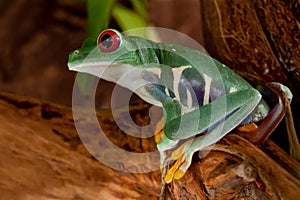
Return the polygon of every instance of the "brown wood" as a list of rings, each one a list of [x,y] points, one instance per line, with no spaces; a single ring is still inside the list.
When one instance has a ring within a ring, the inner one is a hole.
[[[205,41],[205,47],[208,51],[210,55],[238,72],[246,78],[250,75],[254,75],[266,82],[279,82],[288,86],[292,91],[294,95],[295,106],[300,103],[300,98],[298,90],[300,83],[300,70],[299,66],[300,62],[299,53],[300,48],[298,35],[299,31],[299,3],[296,1],[262,0],[239,0],[235,1],[227,0],[213,0],[211,1],[201,0],[202,8],[201,12],[203,16],[203,29]]]
[[[79,139],[73,122],[72,113],[70,108],[60,106],[23,97],[9,95],[0,93],[0,128],[0,197],[1,200],[48,199],[78,199],[93,200],[97,199],[101,200],[106,199],[154,199],[160,191],[160,172],[155,172],[147,174],[127,174],[113,170],[94,159],[91,156],[86,150]],[[107,116],[103,120],[109,120]]]
[[[77,135],[73,121],[71,109],[57,105],[28,98],[0,93],[0,159],[0,199],[18,200],[23,199],[133,199],[157,199],[160,192],[160,171],[144,174],[130,174],[113,170],[97,161],[87,152]],[[203,159],[196,161],[181,180],[176,180],[168,186],[175,199],[216,199],[295,199],[300,196],[299,164],[292,160],[279,148],[269,140],[263,148],[267,154],[243,138],[235,134],[230,134],[220,141]],[[107,126],[108,137],[121,147],[139,152],[153,150],[154,141],[152,137],[146,141],[138,142],[118,130],[112,119],[110,111],[102,109],[99,113],[100,123],[105,122]],[[133,115],[139,123],[146,123],[149,119],[139,112],[150,108],[147,104],[142,103],[134,105],[131,109]]]
[[[283,158],[289,167],[294,166],[293,172],[298,178],[294,176],[276,162],[280,159],[274,160],[261,150],[246,140],[234,134],[229,134],[220,142],[214,146],[213,150],[198,163],[193,164],[187,175],[181,180],[176,181],[171,184],[171,190],[176,199],[182,199],[183,195],[187,199],[197,198],[194,199],[283,199],[296,199],[300,198],[299,165],[285,154]],[[270,141],[266,144],[269,146],[276,146]],[[277,154],[283,155],[284,153],[280,150]]]

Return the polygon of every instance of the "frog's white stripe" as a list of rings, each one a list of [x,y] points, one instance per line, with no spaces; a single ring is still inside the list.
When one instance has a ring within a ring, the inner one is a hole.
[[[174,94],[178,101],[180,101],[180,97],[179,88],[180,81],[182,74],[184,71],[185,70],[189,68],[192,68],[192,66],[180,66],[182,67],[172,68],[173,78],[173,86]]]
[[[186,91],[187,93],[187,105],[189,109],[192,109],[193,107],[193,99],[191,93],[191,91],[187,89]]]
[[[70,64],[68,65],[69,69],[74,71],[78,71],[87,67],[94,67],[103,66],[107,66],[111,65],[112,62],[108,61],[110,62],[83,62],[79,64]]]
[[[170,96],[170,93],[168,88],[166,86],[165,88],[165,92],[167,96]]]
[[[204,79],[205,83],[205,88],[204,92],[203,105],[205,105],[209,103],[209,100],[210,90],[212,78],[209,76],[205,74],[203,74]]]
[[[229,93],[232,93],[237,91],[238,90],[234,87],[231,87],[229,91]]]
[[[161,68],[146,68],[146,71],[150,72],[158,76],[158,78],[161,78]]]

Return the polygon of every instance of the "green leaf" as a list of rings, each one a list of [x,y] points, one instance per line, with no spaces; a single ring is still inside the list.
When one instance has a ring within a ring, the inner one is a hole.
[[[147,22],[146,21],[143,17],[139,15],[135,12],[117,3],[116,3],[112,10],[112,15],[115,19],[122,30],[128,30],[136,28],[145,27],[147,26]]]
[[[115,0],[87,0],[88,23],[88,36],[96,38],[100,32],[108,27],[111,15],[111,10],[114,4],[115,4]]]
[[[146,1],[144,0],[130,0],[131,3],[134,9],[142,18],[146,20],[147,18],[147,12],[146,8],[145,4],[146,6]]]

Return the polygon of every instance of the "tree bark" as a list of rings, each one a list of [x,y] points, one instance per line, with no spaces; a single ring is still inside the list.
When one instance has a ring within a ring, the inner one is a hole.
[[[117,171],[108,167],[96,160],[88,153],[78,137],[73,121],[72,112],[70,108],[60,106],[23,97],[0,93],[0,156],[1,160],[0,165],[0,199],[6,200],[43,199],[59,199],[64,200],[71,199],[98,200],[109,199],[155,199],[160,191],[160,174],[158,171],[146,174],[131,174]],[[109,117],[104,117],[103,120],[108,120]],[[114,125],[111,124],[112,131]]]
[[[61,106],[24,97],[0,93],[0,159],[0,199],[9,199],[13,200],[26,199],[139,199],[157,199],[160,192],[160,171],[136,174],[125,173],[112,169],[93,158],[85,148],[78,136],[74,125],[71,108]],[[299,164],[289,158],[283,151],[270,141],[265,144],[263,151],[240,136],[235,134],[229,134],[214,146],[210,152],[200,160],[196,158],[194,163],[182,179],[173,181],[169,186],[168,198],[181,199],[296,199],[300,197]],[[148,141],[137,142],[138,139],[126,135],[118,129],[113,121],[110,111],[102,109],[98,111],[100,123],[106,122],[108,138],[117,145],[128,150],[139,152],[153,150],[154,143],[153,138],[143,139]],[[142,103],[130,108],[134,119],[140,123],[146,123],[149,119],[142,114],[150,105]]]
[[[173,182],[170,187],[175,199],[252,199],[297,199],[300,197],[299,180],[299,164],[289,158],[273,143],[269,140],[265,145],[265,150],[275,147],[275,152],[271,152],[276,154],[275,160],[248,141],[235,134],[230,134],[215,145],[211,152],[207,155],[199,162],[194,164],[183,179]],[[276,162],[285,162],[283,167]],[[278,157],[279,153],[282,156],[280,161]]]
[[[300,49],[299,40],[299,2],[293,1],[265,0],[267,1],[255,0],[254,1],[246,0],[233,1],[227,0],[217,0],[209,1],[201,0],[203,20],[203,29],[205,41],[205,47],[211,56],[216,58],[239,73],[239,74],[250,80],[250,75],[254,75],[265,82],[278,82],[284,84],[290,88],[294,95],[293,104],[295,111],[299,110],[300,94],[298,91],[300,84],[300,70],[299,66],[300,62],[299,53]]]

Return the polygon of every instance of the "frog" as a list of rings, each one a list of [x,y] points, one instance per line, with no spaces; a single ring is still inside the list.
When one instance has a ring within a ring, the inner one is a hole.
[[[156,42],[137,36],[126,36],[114,29],[107,29],[100,33],[97,39],[89,38],[84,41],[81,48],[72,51],[69,55],[68,66],[70,70],[79,72],[88,73],[130,89],[146,102],[162,108],[163,112],[163,127],[156,135],[157,148],[160,154],[160,164],[162,169],[170,159],[173,164],[167,171],[164,178],[165,183],[169,183],[176,179],[182,178],[192,164],[192,159],[195,152],[213,145],[237,127],[246,127],[262,120],[267,117],[271,109],[263,98],[261,93],[244,79],[228,67],[205,53],[182,45]],[[280,84],[280,86],[290,100],[292,99],[292,94],[288,87]],[[255,124],[251,131],[258,128]]]

